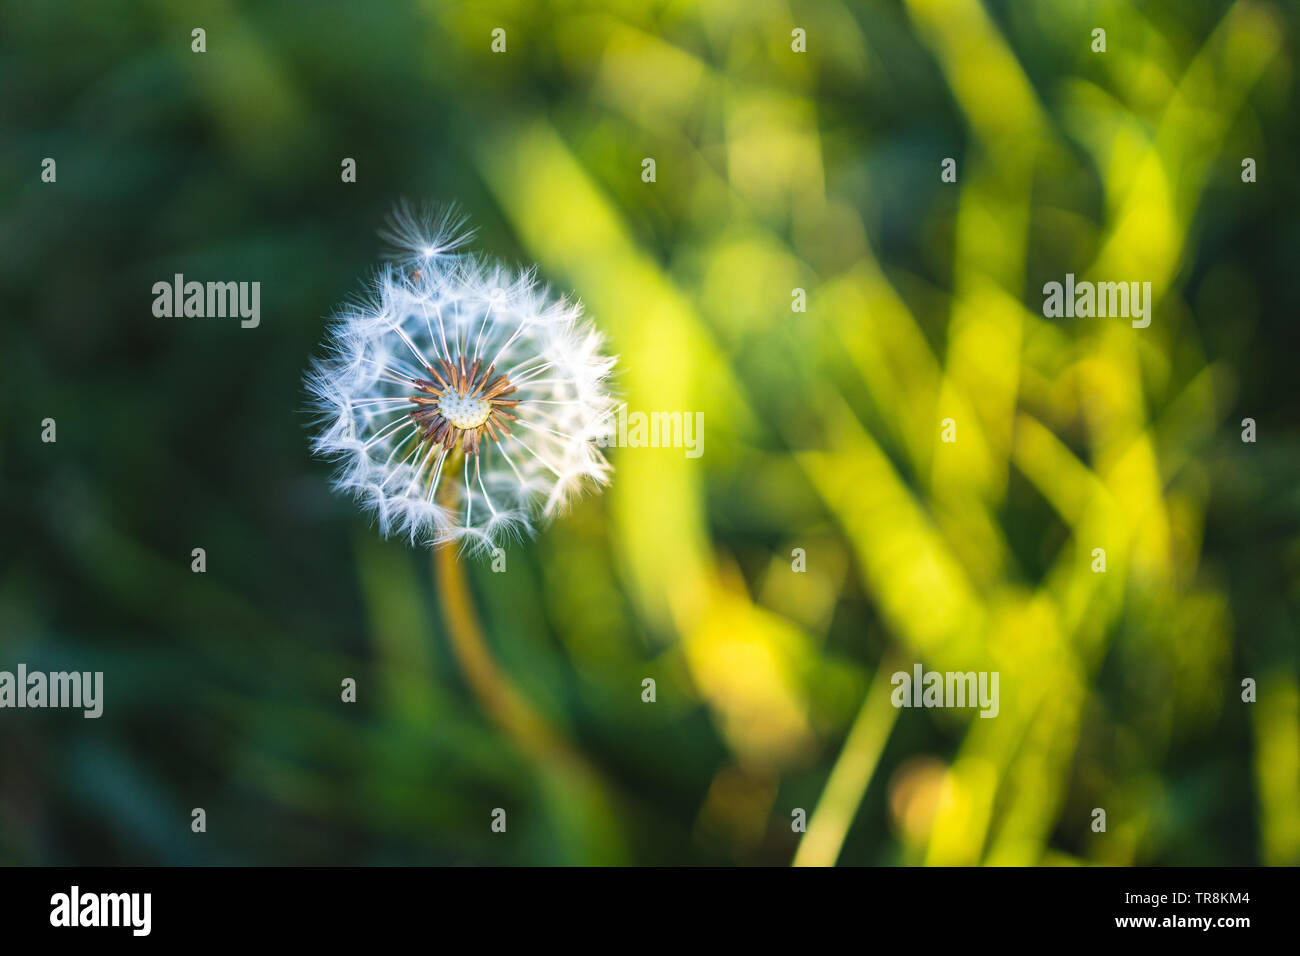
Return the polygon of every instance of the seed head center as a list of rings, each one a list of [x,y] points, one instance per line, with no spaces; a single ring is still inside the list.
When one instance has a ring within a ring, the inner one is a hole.
[[[440,399],[438,405],[440,414],[456,428],[465,431],[470,431],[483,425],[492,414],[492,402],[479,397],[465,396],[449,390]]]
[[[432,378],[415,377],[410,380],[418,391],[408,399],[416,407],[408,413],[420,427],[420,442],[441,443],[444,456],[459,442],[465,456],[477,456],[481,441],[501,441],[503,437],[513,437],[506,422],[518,422],[519,418],[512,412],[524,400],[506,397],[518,391],[505,372],[494,377],[495,365],[490,363],[485,371],[480,358],[467,365],[463,356],[453,363],[440,358],[437,369],[431,365],[425,366]]]

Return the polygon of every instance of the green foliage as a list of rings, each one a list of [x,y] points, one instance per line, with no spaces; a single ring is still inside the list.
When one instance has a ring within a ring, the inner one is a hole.
[[[72,3],[0,3],[3,185],[0,447],[0,665],[105,671],[105,714],[0,710],[0,863],[748,863],[1300,863],[1300,706],[1296,634],[1300,583],[1296,355],[1295,25],[1273,3],[1151,3],[985,3],[488,3],[135,5],[127,13]],[[302,375],[332,305],[355,291],[380,248],[374,229],[397,197],[459,201],[479,226],[478,247],[526,263],[581,299],[620,355],[620,387],[632,409],[703,412],[704,456],[669,448],[614,450],[615,483],[508,556],[508,571],[469,568],[477,612],[499,669],[556,735],[558,752],[501,729],[460,671],[429,554],[378,539],[310,457]],[[892,708],[888,675],[919,661],[929,669],[1000,671],[1001,714]],[[1043,318],[1041,288],[1065,275],[1153,282],[1154,321]],[[153,317],[150,287],[173,276],[262,282],[262,323]],[[789,824],[795,807],[811,819],[802,843]],[[190,808],[202,806],[209,832],[189,832]],[[1242,678],[1258,680],[1259,702],[1241,703]],[[1108,833],[1090,832],[1092,808],[1107,809]],[[191,573],[191,548],[206,548],[208,572]],[[190,52],[193,27],[207,29],[207,53]],[[508,810],[507,834],[488,828],[495,807]],[[57,419],[58,443],[40,443],[45,417]],[[357,703],[339,701],[344,677],[358,681]],[[56,184],[39,180],[45,156],[58,160]],[[343,157],[357,160],[357,183],[340,182]],[[1107,53],[1089,50],[1097,25],[1108,29]],[[1244,156],[1258,161],[1258,182],[1241,182]],[[1242,418],[1258,422],[1258,442],[1241,442]],[[791,51],[792,28],[806,30],[807,53]]]

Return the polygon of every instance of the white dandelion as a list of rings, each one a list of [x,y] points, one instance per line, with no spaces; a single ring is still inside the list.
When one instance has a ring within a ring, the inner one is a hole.
[[[603,339],[584,317],[580,303],[551,295],[530,270],[521,272],[461,252],[470,235],[450,210],[416,215],[404,206],[395,213],[385,236],[396,248],[395,260],[378,270],[369,297],[340,311],[330,331],[327,356],[313,364],[307,384],[321,421],[313,450],[340,463],[334,486],[351,493],[374,513],[381,533],[433,545],[456,542],[470,551],[489,552],[560,512],[585,487],[607,484],[611,469],[601,450],[615,405],[607,384],[615,361],[602,353]]]

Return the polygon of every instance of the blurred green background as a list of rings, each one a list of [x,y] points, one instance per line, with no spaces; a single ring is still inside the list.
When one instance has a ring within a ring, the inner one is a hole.
[[[104,670],[106,713],[0,711],[0,861],[11,864],[390,863],[1300,864],[1300,445],[1298,441],[1295,3],[910,0],[906,2],[237,2],[39,3],[0,1],[0,341],[4,386],[0,412],[0,668]],[[704,457],[672,449],[617,449],[614,484],[509,556],[507,573],[467,566],[478,615],[500,671],[563,743],[565,760],[491,720],[452,654],[430,554],[380,539],[309,454],[302,372],[323,338],[324,319],[377,262],[382,217],[399,197],[458,201],[479,228],[477,249],[523,264],[581,298],[620,356],[620,386],[632,410],[703,411]],[[1157,304],[1148,330],[1114,319],[1043,319],[1041,287],[1065,276],[1152,281]],[[1000,717],[888,706],[889,672],[925,668],[1000,672]],[[194,280],[261,281],[262,323],[153,317],[151,285],[180,272]],[[339,702],[342,678],[358,680],[358,703]],[[190,573],[191,548],[206,548],[208,573]],[[190,833],[191,808],[207,810],[208,832]],[[957,159],[958,183],[940,182],[942,158]],[[42,158],[57,159],[57,184],[40,182]],[[357,159],[358,182],[340,182],[342,158]],[[56,418],[58,443],[40,443],[43,418]],[[1258,703],[1240,701],[1242,678],[1258,681]],[[1258,161],[1258,183],[1240,181],[1244,156]],[[207,53],[190,52],[192,28],[207,30]],[[495,807],[508,811],[507,834],[489,831]],[[1241,442],[1242,418],[1257,420],[1258,443]],[[1106,548],[1107,573],[1090,571],[1094,547]],[[657,182],[641,182],[642,158],[657,160]],[[1107,29],[1107,52],[1091,52],[1093,28]],[[1107,833],[1090,831],[1095,807],[1107,810]],[[950,416],[959,441],[938,441]]]

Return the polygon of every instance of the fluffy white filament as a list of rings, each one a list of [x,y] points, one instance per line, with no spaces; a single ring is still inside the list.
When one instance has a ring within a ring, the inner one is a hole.
[[[613,402],[607,383],[615,361],[602,353],[602,338],[583,317],[580,303],[550,296],[531,271],[518,271],[459,252],[469,236],[450,211],[418,216],[401,207],[384,235],[397,248],[393,262],[379,269],[366,300],[341,310],[329,332],[327,355],[313,364],[307,384],[320,420],[313,450],[340,463],[334,485],[354,495],[374,514],[381,532],[432,546],[454,541],[470,551],[490,552],[512,538],[533,532],[535,521],[552,517],[587,485],[605,485],[611,471],[597,441],[609,433]],[[518,404],[508,410],[517,417],[501,441],[481,440],[476,456],[423,439],[412,416],[413,379],[428,379],[440,360],[452,366],[461,358],[509,375]]]

